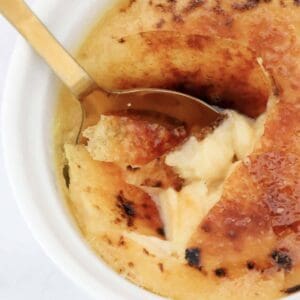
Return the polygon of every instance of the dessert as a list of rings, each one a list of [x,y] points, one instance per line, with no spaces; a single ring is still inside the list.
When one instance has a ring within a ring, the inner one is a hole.
[[[72,213],[84,237],[98,255],[119,273],[136,284],[157,294],[176,299],[276,299],[299,290],[300,266],[300,19],[300,6],[298,1],[259,1],[137,0],[121,2],[105,15],[90,33],[79,51],[78,58],[82,64],[102,86],[112,89],[121,89],[135,87],[157,87],[172,88],[198,96],[211,103],[225,108],[225,118],[207,129],[188,128],[178,120],[162,119],[148,112],[114,112],[98,115],[84,132],[86,139],[81,145],[73,145],[80,121],[80,109],[77,102],[64,90],[60,99],[56,116],[55,143],[58,176]]]

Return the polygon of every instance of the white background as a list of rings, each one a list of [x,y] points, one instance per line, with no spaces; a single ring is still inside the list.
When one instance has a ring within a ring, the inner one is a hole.
[[[67,278],[60,271],[42,251],[40,247],[33,238],[21,216],[18,210],[15,202],[5,173],[2,152],[2,148],[0,145],[0,300],[87,300],[91,300],[88,296]],[[4,98],[2,96],[7,71],[11,54],[12,54],[17,33],[12,28],[0,15],[0,107]],[[1,129],[0,127],[0,141],[1,139]],[[29,0],[29,4],[33,2]]]

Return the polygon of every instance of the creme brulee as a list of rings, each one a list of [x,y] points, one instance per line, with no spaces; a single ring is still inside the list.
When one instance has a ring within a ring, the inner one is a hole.
[[[83,236],[91,247],[106,263],[123,276],[141,287],[171,299],[276,299],[300,290],[300,70],[300,5],[297,1],[189,0],[129,0],[116,2],[94,27],[84,41],[76,57],[101,86],[112,90],[135,87],[161,87],[177,89],[203,98],[211,103],[222,106],[226,117],[207,129],[187,128],[179,122],[163,122],[148,112],[133,111],[108,113],[97,117],[96,122],[84,130],[85,142],[74,145],[81,118],[80,104],[63,88],[58,102],[54,134],[57,177],[71,211]],[[249,71],[258,66],[264,70],[265,78],[259,77]],[[134,44],[131,36],[143,36]],[[197,59],[201,54],[205,59]]]

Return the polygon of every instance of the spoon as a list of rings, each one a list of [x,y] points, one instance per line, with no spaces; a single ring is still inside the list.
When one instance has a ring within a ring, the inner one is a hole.
[[[22,0],[0,0],[0,10],[3,15],[23,36],[35,50],[47,63],[78,100],[81,104],[83,116],[82,121],[77,139],[77,143],[80,139],[82,130],[97,120],[89,116],[96,112],[90,107],[97,107],[97,113],[105,113],[113,111],[132,110],[142,110],[158,112],[175,118],[190,126],[204,127],[209,125],[218,119],[222,115],[218,111],[204,102],[194,97],[185,94],[170,90],[151,88],[141,88],[111,91],[103,89],[93,79],[65,49],[61,45],[51,34],[43,24]]]

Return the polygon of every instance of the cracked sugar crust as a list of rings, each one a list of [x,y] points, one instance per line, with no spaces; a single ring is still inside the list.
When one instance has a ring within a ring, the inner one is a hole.
[[[269,299],[278,298],[298,285],[299,271],[299,184],[300,128],[300,62],[300,52],[299,37],[300,27],[299,8],[295,1],[272,1],[267,3],[260,1],[205,1],[196,5],[191,1],[156,1],[134,1],[130,7],[105,22],[103,26],[92,33],[80,52],[79,59],[98,81],[111,88],[122,87],[123,82],[114,80],[121,76],[117,68],[109,69],[98,55],[115,43],[115,39],[125,37],[122,45],[126,45],[126,36],[142,31],[161,30],[174,30],[185,34],[189,33],[233,39],[247,46],[261,58],[274,83],[278,101],[268,110],[264,133],[255,150],[243,164],[239,165],[226,180],[222,197],[200,223],[198,229],[187,245],[187,249],[197,248],[201,257],[197,262],[202,265],[202,269],[192,267],[173,256],[158,257],[155,251],[143,248],[140,244],[126,237],[122,239],[122,233],[118,231],[102,232],[98,222],[97,233],[90,228],[85,231],[86,237],[93,247],[111,266],[131,280],[157,293],[178,299],[198,299],[200,295],[209,299],[216,299],[220,298],[237,299],[236,290],[243,290],[243,295],[238,295],[238,299]],[[143,79],[145,83],[150,75],[145,73]],[[189,85],[175,85],[179,88],[188,88]],[[86,220],[81,218],[80,223],[84,227]],[[134,268],[128,266],[129,262],[134,262]],[[291,212],[287,215],[283,213],[287,210]],[[153,227],[150,235],[155,235]],[[124,30],[124,23],[129,24]],[[209,230],[215,233],[211,236]],[[128,86],[134,84],[133,80]]]

